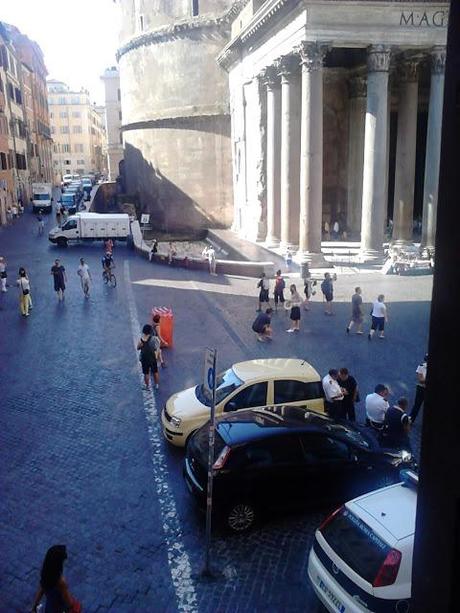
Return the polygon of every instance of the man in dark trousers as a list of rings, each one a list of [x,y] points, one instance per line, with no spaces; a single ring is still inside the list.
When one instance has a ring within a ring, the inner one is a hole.
[[[338,382],[342,389],[342,390],[346,390],[346,394],[344,391],[344,397],[342,401],[342,417],[353,422],[356,421],[355,407],[355,403],[359,397],[358,396],[358,387],[356,379],[350,375],[348,369],[344,367],[339,369]]]
[[[412,425],[413,424],[423,403],[424,403],[426,382],[428,354],[426,354],[422,363],[417,367],[416,372],[417,379],[416,392],[414,404],[411,410],[410,417]]]
[[[264,313],[259,313],[252,325],[252,330],[256,333],[258,341],[262,342],[271,341],[272,337],[271,319],[272,309],[268,307]]]
[[[382,445],[398,449],[404,449],[411,452],[411,446],[409,438],[409,433],[411,425],[411,421],[406,412],[408,405],[408,401],[405,397],[401,397],[394,406],[390,407],[386,412],[385,417],[382,440]]]

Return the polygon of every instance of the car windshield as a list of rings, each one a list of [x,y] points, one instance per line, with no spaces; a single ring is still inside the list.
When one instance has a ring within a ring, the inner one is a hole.
[[[243,381],[238,378],[233,369],[229,369],[222,373],[218,374],[216,381],[216,405],[222,401],[232,392],[242,385]],[[204,387],[202,383],[201,385],[196,386],[195,391],[197,399],[206,406],[211,406],[211,396]]]
[[[65,195],[65,193],[62,197],[62,202],[65,203],[73,203],[73,194],[71,194]]]
[[[326,429],[331,432],[352,443],[363,448],[369,449],[371,445],[369,443],[366,439],[360,432],[349,427],[344,424],[342,424],[331,422],[326,425]]]

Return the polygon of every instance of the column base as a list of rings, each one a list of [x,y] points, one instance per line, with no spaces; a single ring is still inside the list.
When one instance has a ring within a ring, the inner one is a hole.
[[[276,248],[278,248],[280,245],[280,239],[277,238],[273,236],[269,237],[268,236],[265,242],[265,247],[269,249]]]
[[[361,248],[358,255],[358,260],[360,263],[364,263],[368,262],[378,264],[383,263],[385,258],[382,250],[366,249]]]
[[[414,245],[414,243],[412,240],[408,239],[393,239],[390,241],[390,245],[393,246],[403,246]]]
[[[324,253],[318,252],[313,252],[305,251],[301,252],[299,251],[296,258],[300,263],[304,262],[308,263],[310,269],[319,268],[334,268],[333,264],[325,259]]]

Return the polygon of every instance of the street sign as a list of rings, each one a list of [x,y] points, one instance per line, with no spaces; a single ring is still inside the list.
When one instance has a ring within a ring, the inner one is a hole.
[[[206,531],[205,554],[205,562],[203,571],[203,575],[207,576],[211,576],[210,561],[211,533],[212,503],[213,483],[214,470],[213,469],[214,459],[215,425],[215,404],[216,382],[216,367],[217,353],[216,349],[206,348],[205,353],[203,383],[204,389],[209,395],[211,399],[210,421],[209,432],[208,467],[207,493],[206,508]]]
[[[142,214],[141,217],[141,224],[148,224],[150,220],[150,214]]]

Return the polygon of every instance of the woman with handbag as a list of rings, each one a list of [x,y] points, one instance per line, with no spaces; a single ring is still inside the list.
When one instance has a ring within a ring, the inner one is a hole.
[[[285,302],[285,307],[286,309],[290,308],[290,314],[291,326],[286,332],[290,333],[295,332],[299,332],[300,328],[300,322],[301,316],[300,307],[302,303],[302,299],[296,288],[296,287],[293,283],[290,287],[290,299]]]
[[[41,570],[40,585],[35,597],[32,611],[36,612],[41,599],[46,596],[46,604],[45,609],[46,613],[81,613],[81,605],[69,592],[66,580],[63,576],[63,570],[64,562],[67,558],[66,546],[62,545],[53,545],[47,552]]]
[[[20,310],[22,315],[28,317],[29,315],[29,309],[31,308],[30,289],[30,282],[25,270],[22,266],[19,270],[19,277],[17,281],[17,285],[19,289],[19,300]]]

